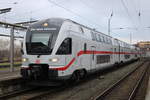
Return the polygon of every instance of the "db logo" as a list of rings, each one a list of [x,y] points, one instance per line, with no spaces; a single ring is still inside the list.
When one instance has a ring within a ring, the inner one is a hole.
[[[40,60],[36,60],[35,63],[38,64],[40,63]]]

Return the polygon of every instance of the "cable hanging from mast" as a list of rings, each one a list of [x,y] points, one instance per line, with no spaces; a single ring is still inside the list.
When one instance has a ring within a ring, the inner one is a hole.
[[[130,14],[127,6],[125,5],[124,0],[121,0],[121,2],[126,11],[129,18],[130,18],[131,22],[135,27],[136,29],[136,26],[133,22],[132,18]]]
[[[96,23],[86,18],[75,12],[74,12],[71,10],[63,6],[62,5],[55,2],[51,0],[48,0],[48,1],[56,6],[61,8],[67,11],[68,12],[73,14],[87,21],[87,22],[91,22],[91,23],[96,25],[97,26],[103,27],[104,29],[104,26],[99,25]]]

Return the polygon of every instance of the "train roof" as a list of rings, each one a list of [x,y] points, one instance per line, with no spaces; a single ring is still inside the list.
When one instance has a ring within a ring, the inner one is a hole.
[[[64,18],[47,18],[49,19],[45,19],[34,23],[30,25],[30,27],[37,26],[35,25],[40,24],[46,22],[50,23],[52,21],[59,21],[61,23],[65,22],[63,21],[68,21],[81,26],[88,29],[98,33],[102,34],[106,36],[114,39],[127,44],[132,45],[116,38],[113,38],[113,37],[98,31],[89,27],[82,24],[80,24],[70,19]]]
[[[65,20],[66,19],[61,18],[49,18],[47,19],[41,20],[33,23],[29,26],[31,27],[35,27],[40,25],[46,22],[49,23],[54,22],[58,22],[62,24]]]
[[[86,28],[90,30],[92,30],[98,33],[100,33],[106,36],[113,38],[113,37],[103,33],[98,31],[93,28],[93,29],[89,27],[82,24],[80,24],[72,20],[68,19],[65,19],[79,25]]]
[[[49,22],[53,20],[53,21],[57,21],[55,20],[63,22],[66,21],[68,21],[76,24],[86,28],[90,30],[92,30],[98,33],[100,33],[104,35],[112,38],[112,37],[108,35],[101,32],[97,31],[93,28],[93,29],[89,27],[82,24],[80,24],[70,19],[64,18],[50,18],[46,19],[36,22],[32,24],[31,25],[30,27],[35,25],[38,24],[46,22]]]

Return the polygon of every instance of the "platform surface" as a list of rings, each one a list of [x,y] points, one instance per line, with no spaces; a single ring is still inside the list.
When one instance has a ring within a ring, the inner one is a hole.
[[[10,68],[0,68],[0,81],[8,80],[11,79],[20,78],[21,77],[20,72],[20,67],[14,68],[14,71],[12,72],[11,73]]]
[[[148,85],[147,92],[145,100],[150,100],[150,78],[149,76],[149,81]]]

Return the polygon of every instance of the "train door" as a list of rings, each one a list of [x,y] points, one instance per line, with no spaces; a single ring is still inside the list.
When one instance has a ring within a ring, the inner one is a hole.
[[[96,59],[94,51],[95,52],[96,51],[96,47],[95,46],[91,46],[91,53],[92,51],[91,55],[90,59],[91,57],[90,61],[91,63],[90,70],[95,69],[96,65]]]
[[[119,44],[118,51],[118,62],[120,63],[121,56],[120,51],[121,53],[121,48]]]
[[[118,45],[119,46],[114,46],[114,63],[119,63],[120,61],[120,46]]]

